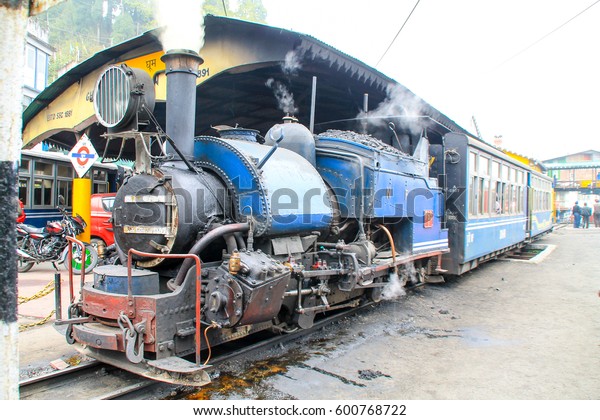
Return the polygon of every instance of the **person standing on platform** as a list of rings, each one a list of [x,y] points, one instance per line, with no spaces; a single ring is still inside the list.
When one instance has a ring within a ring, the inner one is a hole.
[[[579,205],[577,200],[574,205],[572,211],[573,216],[574,228],[578,228],[580,227],[581,219],[581,209]]]
[[[590,218],[592,214],[592,210],[591,208],[587,206],[587,201],[581,209],[581,215],[583,219],[582,228],[589,228],[589,224]]]
[[[595,202],[593,206],[593,214],[595,227],[600,227],[600,201],[599,199],[595,199]]]

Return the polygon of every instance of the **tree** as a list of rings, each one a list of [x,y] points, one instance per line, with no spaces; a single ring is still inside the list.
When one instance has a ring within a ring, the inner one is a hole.
[[[47,28],[49,35],[49,43],[57,50],[49,66],[49,81],[54,80],[61,69],[70,64],[79,62],[109,45],[110,40],[100,38],[108,36],[101,33],[101,25],[103,21],[102,13],[103,9],[103,0],[79,0],[75,1],[66,1],[50,9],[36,17],[41,26]]]
[[[157,26],[154,14],[154,4],[156,0],[122,0],[122,12],[121,16],[127,16],[130,18],[133,25],[133,30],[132,35],[122,38],[116,36],[114,37],[120,41],[125,40],[142,33]]]
[[[203,7],[206,14],[211,14],[219,16],[225,16],[238,18],[254,22],[265,23],[267,12],[261,0],[241,0],[235,1],[225,0],[205,0]]]
[[[82,61],[98,51],[132,38],[157,26],[154,14],[156,0],[70,0],[51,8],[37,18],[41,25],[49,31],[49,41],[56,51],[49,68],[49,80],[53,81],[65,67]],[[203,9],[205,14],[233,17],[251,21],[264,23],[266,19],[266,10],[261,0],[204,0]]]

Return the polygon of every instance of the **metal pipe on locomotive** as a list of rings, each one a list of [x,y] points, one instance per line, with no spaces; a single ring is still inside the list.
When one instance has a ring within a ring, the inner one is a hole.
[[[448,231],[443,224],[444,196],[435,179],[428,177],[427,138],[422,137],[414,155],[406,154],[366,134],[332,131],[316,136],[292,119],[274,126],[263,138],[254,130],[238,128],[221,129],[218,136],[194,136],[196,77],[201,58],[189,50],[168,51],[163,57],[167,70],[167,112],[166,135],[159,127],[153,128],[153,82],[143,70],[112,66],[100,75],[94,97],[98,120],[108,128],[108,140],[136,143],[136,161],[133,174],[126,178],[118,191],[113,210],[114,233],[120,264],[95,268],[93,284],[84,285],[80,300],[71,306],[67,339],[92,357],[159,380],[200,386],[210,380],[199,360],[191,362],[184,358],[205,349],[265,329],[288,332],[311,327],[317,314],[379,300],[393,273],[400,267],[413,264],[420,279],[440,274],[441,255],[448,251]],[[192,259],[176,260],[173,256],[198,256],[203,263],[198,275]]]

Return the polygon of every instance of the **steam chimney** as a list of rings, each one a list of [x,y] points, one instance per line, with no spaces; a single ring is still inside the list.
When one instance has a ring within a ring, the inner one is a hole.
[[[167,80],[166,113],[166,133],[175,143],[185,157],[191,159],[194,154],[194,138],[196,95],[196,80],[198,76],[198,68],[203,62],[202,58],[194,51],[185,49],[174,49],[166,52],[160,59],[165,63]],[[171,147],[167,144],[167,152],[175,154]]]

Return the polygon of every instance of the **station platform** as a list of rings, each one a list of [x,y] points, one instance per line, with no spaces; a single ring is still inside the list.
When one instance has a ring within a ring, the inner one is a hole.
[[[69,272],[60,264],[58,272],[51,263],[35,264],[30,271],[18,274],[18,290],[19,302],[26,301],[18,304],[19,344],[19,356],[21,375],[21,380],[29,377],[55,369],[50,363],[59,360],[68,360],[78,356],[77,352],[67,344],[65,337],[54,325],[57,318],[55,312],[55,274],[59,274],[61,281],[62,308],[61,313],[63,318],[67,318],[68,307],[70,300]],[[73,294],[78,300],[81,278],[80,274],[74,275],[73,282]],[[90,281],[93,277],[91,273],[86,276],[86,281]]]

